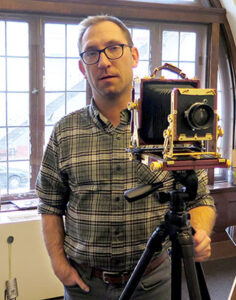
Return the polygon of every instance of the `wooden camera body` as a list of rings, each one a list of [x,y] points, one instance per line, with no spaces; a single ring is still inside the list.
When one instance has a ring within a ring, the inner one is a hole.
[[[137,100],[133,99],[129,105],[132,115],[131,128],[132,134],[130,147],[129,151],[131,155],[132,159],[137,159],[150,166],[151,170],[179,170],[222,167],[229,167],[230,163],[227,159],[221,158],[221,154],[217,150],[216,144],[219,137],[223,135],[223,131],[218,124],[217,105],[217,94],[215,89],[201,89],[199,80],[194,80],[187,79],[180,69],[166,63],[164,66],[155,70],[167,69],[180,75],[183,79],[167,79],[161,78],[157,79],[153,76],[141,79],[140,88],[140,98]],[[214,150],[210,152],[206,150],[208,140],[212,142]]]

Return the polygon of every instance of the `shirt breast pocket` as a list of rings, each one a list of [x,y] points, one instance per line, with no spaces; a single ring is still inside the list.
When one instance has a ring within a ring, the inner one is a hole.
[[[104,154],[99,151],[95,153],[87,153],[83,155],[78,155],[76,159],[71,159],[68,165],[67,170],[68,178],[71,184],[79,185],[84,186],[82,185],[87,185],[97,183],[101,181],[104,182],[109,182],[110,178],[111,162],[110,154]]]

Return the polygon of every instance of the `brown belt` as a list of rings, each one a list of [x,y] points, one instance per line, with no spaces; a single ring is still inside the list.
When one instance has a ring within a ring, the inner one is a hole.
[[[110,284],[121,284],[126,283],[129,279],[132,273],[133,272],[111,272],[103,271],[99,269],[95,269],[94,267],[93,271],[93,275],[103,280],[105,283]],[[144,275],[146,275],[150,273],[155,269],[161,265],[167,257],[168,255],[166,251],[163,254],[152,261],[150,262],[146,269],[144,273]]]

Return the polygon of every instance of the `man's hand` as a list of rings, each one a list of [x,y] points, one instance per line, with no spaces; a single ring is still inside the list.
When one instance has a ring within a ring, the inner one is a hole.
[[[207,234],[205,230],[199,229],[197,229],[193,237],[194,241],[195,255],[195,261],[200,262],[208,259],[211,255],[211,240],[209,236]]]
[[[194,238],[193,236],[194,241],[195,253],[195,261],[201,262],[207,259],[211,256],[211,242],[210,235],[215,222],[216,215],[215,211],[212,207],[204,206],[200,206],[190,210],[191,219],[190,220],[191,224],[195,231]]]
[[[62,283],[63,285],[68,286],[72,286],[77,284],[82,289],[86,292],[89,292],[89,288],[84,282],[79,275],[75,268],[72,267],[72,266],[68,263],[55,267],[54,266],[54,270],[55,274]]]
[[[78,284],[80,288],[89,293],[89,288],[83,281],[76,270],[72,267],[67,259],[63,246],[64,242],[64,225],[63,221],[62,216],[46,214],[42,214],[42,226],[44,239],[46,247],[50,257],[53,269],[55,274],[64,285],[70,286]]]

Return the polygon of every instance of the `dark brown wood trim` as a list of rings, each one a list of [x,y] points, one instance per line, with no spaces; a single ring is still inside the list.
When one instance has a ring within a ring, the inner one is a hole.
[[[31,152],[30,159],[31,171],[30,188],[33,189],[37,174],[37,171],[35,167],[37,164],[38,158],[39,144],[38,137],[39,139],[38,127],[38,123],[39,101],[39,86],[38,88],[39,72],[40,68],[39,63],[39,54],[37,40],[38,42],[38,34],[37,30],[38,26],[38,18],[34,18],[30,23],[30,30],[29,34],[30,38],[29,37],[30,42],[30,86],[29,101],[30,123],[30,136]]]
[[[228,182],[216,182],[218,183],[214,183],[214,185],[208,185],[208,189],[210,190],[211,194],[221,193],[228,192],[232,192],[232,191],[236,192],[236,186],[235,186]]]
[[[32,190],[35,188],[35,184],[37,176],[40,166],[43,153],[44,137],[44,99],[43,76],[43,59],[42,55],[43,51],[42,30],[41,22],[39,17],[34,17],[31,22],[30,31],[30,42],[31,40],[30,49],[31,60],[30,71],[30,127],[31,149],[30,163],[31,165],[31,174],[30,187]]]
[[[209,260],[214,260],[221,259],[225,258],[234,257],[236,256],[236,248],[234,244],[228,239],[224,240],[226,241],[217,242],[213,242],[212,245],[212,254]]]
[[[211,194],[215,200],[215,204],[217,213],[216,225],[215,223],[212,239],[215,243],[216,242],[229,239],[225,231],[225,229],[229,226],[231,226],[236,225],[236,217],[235,213],[236,209],[236,191],[235,187],[230,187],[227,189],[221,189],[211,190]]]
[[[92,91],[90,86],[87,80],[86,81],[86,105],[89,105],[91,101],[92,95]]]
[[[55,6],[55,1],[51,0],[24,0],[20,1],[16,0],[1,0],[0,7],[0,11],[5,12],[37,13],[68,16],[83,16],[100,14],[104,13],[128,19],[150,20],[171,21],[175,22],[208,23],[223,23],[226,15],[225,9],[221,8],[208,8],[200,6],[174,5],[161,4],[136,2],[132,1],[116,0],[111,1],[109,0],[98,1],[92,0],[88,1],[82,0],[56,1],[57,3]]]
[[[219,54],[219,47],[220,31],[220,27],[218,23],[212,23],[209,27],[209,38],[207,56],[207,70],[206,79],[207,77],[206,87],[211,88],[213,88],[217,89],[217,81]],[[208,172],[208,180],[210,185],[214,184],[214,169],[209,169]],[[216,143],[217,142],[213,141],[208,143],[208,151],[211,152],[215,152],[216,150]]]
[[[213,22],[210,26],[210,40],[208,50],[208,60],[207,64],[208,68],[208,79],[207,86],[210,88],[217,88],[217,74],[218,70],[219,52],[219,46],[220,32],[220,28],[219,24]]]

